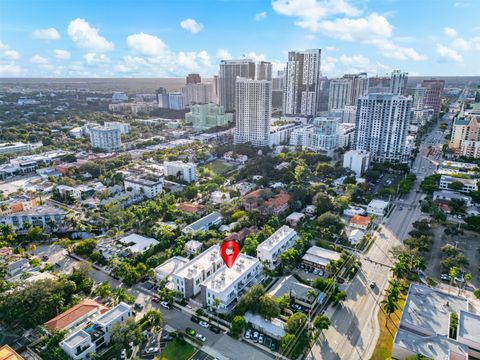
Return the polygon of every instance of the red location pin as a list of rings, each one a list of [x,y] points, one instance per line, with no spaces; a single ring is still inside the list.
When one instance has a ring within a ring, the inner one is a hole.
[[[220,250],[220,254],[225,263],[228,268],[232,267],[238,255],[240,250],[238,245],[235,241],[231,240],[227,240],[221,245]]]

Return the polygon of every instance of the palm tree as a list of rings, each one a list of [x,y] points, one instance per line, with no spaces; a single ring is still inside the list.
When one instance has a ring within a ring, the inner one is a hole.
[[[323,315],[318,315],[314,318],[313,322],[313,326],[318,332],[322,332],[323,330],[327,330],[330,326],[331,325],[330,321],[328,317]]]
[[[450,281],[450,286],[451,287],[455,278],[457,277],[459,270],[457,267],[453,266],[454,267],[451,267],[449,271]],[[449,292],[450,294],[450,289],[449,287]]]
[[[386,291],[387,296],[392,297],[396,302],[398,299],[398,298],[400,290],[400,283],[398,280],[394,279],[393,280],[389,280],[389,287]]]
[[[398,279],[404,279],[408,271],[408,267],[407,266],[403,261],[400,260],[396,262],[392,269],[391,269],[394,276]]]
[[[384,311],[385,311],[387,315],[386,322],[386,326],[388,326],[388,321],[390,318],[391,314],[395,312],[398,308],[398,306],[397,302],[392,296],[388,295],[382,301],[382,307]]]
[[[313,302],[313,300],[317,297],[317,293],[314,289],[310,289],[307,293],[306,295],[307,299],[311,302]]]
[[[144,316],[144,317],[150,325],[154,333],[158,332],[161,328],[163,324],[163,320],[161,312],[152,309],[147,312]]]
[[[112,295],[113,295],[114,303],[117,304],[124,300],[127,296],[127,294],[125,288],[119,287],[115,289],[114,288]]]
[[[213,312],[215,315],[216,318],[217,316],[217,312],[218,308],[220,305],[220,299],[218,298],[214,298],[212,304],[212,308]],[[218,318],[217,321],[218,323]]]
[[[467,273],[464,275],[464,279],[463,283],[459,289],[458,295],[460,295],[461,289],[462,291],[470,280],[471,282],[472,276],[470,273]]]

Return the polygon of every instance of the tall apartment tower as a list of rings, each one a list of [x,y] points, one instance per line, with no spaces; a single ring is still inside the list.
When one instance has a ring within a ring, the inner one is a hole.
[[[238,77],[250,79],[255,79],[255,63],[249,59],[243,59],[239,60],[222,60],[220,63],[220,68],[218,77],[219,93],[219,104],[224,107],[225,111],[236,111],[235,106],[236,98],[235,94],[236,88],[236,78]]]
[[[408,130],[410,115],[410,111],[412,104],[412,98],[397,94],[383,93],[377,93],[360,97],[357,104],[356,122],[355,145],[355,150],[362,150],[370,152],[371,159],[375,162],[404,162],[408,161],[409,155],[406,148],[406,141]]]
[[[425,96],[427,91],[428,90],[420,85],[422,84],[417,84],[416,88],[414,89],[413,102],[413,109],[416,110],[421,110],[424,108],[425,104]]]
[[[163,108],[168,108],[168,93],[166,88],[162,87],[161,87],[157,90],[156,91],[156,95],[158,106],[158,107]]]
[[[257,80],[263,80],[272,81],[272,62],[260,61],[256,66]]]
[[[254,146],[269,146],[269,140],[271,114],[272,94],[272,85],[270,81],[264,80],[254,80],[246,78],[237,78],[235,95],[236,101],[236,124],[234,136],[234,144],[250,143]]]
[[[200,75],[195,73],[190,73],[192,74],[188,74],[186,78],[186,84],[194,84],[201,83],[201,77]]]
[[[303,51],[293,51],[289,52],[285,73],[285,83],[283,107],[285,115],[300,115],[313,117],[317,114],[319,107],[321,70],[320,72],[321,54],[321,49],[311,49]]]
[[[425,96],[424,101],[424,106],[428,108],[433,108],[434,112],[434,118],[438,118],[441,108],[441,103],[445,82],[444,80],[435,80],[424,80],[422,83],[422,87],[426,88]]]
[[[403,73],[399,70],[395,70],[391,72],[390,85],[390,92],[394,94],[406,95],[407,91],[408,73]]]
[[[329,94],[328,107],[329,111],[336,109],[342,109],[346,106],[349,105],[352,97],[352,80],[347,78],[331,79],[330,81],[329,88]]]
[[[352,80],[352,87],[350,99],[347,105],[348,106],[352,105],[356,105],[358,98],[368,93],[368,78],[367,73],[361,73],[357,74],[347,74],[342,77]]]

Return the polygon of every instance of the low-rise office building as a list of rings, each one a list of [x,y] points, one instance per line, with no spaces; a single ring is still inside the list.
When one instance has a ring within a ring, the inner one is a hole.
[[[410,286],[395,337],[393,342],[392,357],[401,360],[419,354],[432,359],[459,359],[480,358],[480,315],[472,313],[472,306],[467,298],[461,297],[419,284],[413,283]],[[449,337],[453,313],[458,317],[457,332],[457,338],[453,339]]]
[[[469,196],[464,195],[450,190],[442,190],[440,191],[435,191],[433,194],[433,199],[434,201],[443,202],[449,202],[452,200],[460,200],[464,202],[467,207],[471,206],[472,204],[472,198]]]
[[[206,231],[210,229],[211,227],[215,226],[219,226],[222,222],[223,218],[221,214],[218,212],[213,212],[192,223],[186,226],[182,231],[184,233],[194,232],[201,231]]]
[[[213,307],[215,298],[220,301],[217,311],[222,312],[226,312],[230,310],[231,306],[250,285],[255,283],[259,280],[258,276],[262,273],[262,266],[260,262],[257,258],[240,253],[235,261],[234,265],[230,268],[223,266],[200,284],[201,292],[201,300],[204,306]]]
[[[389,205],[389,202],[381,200],[375,199],[368,204],[367,209],[367,213],[373,215],[380,216],[384,216],[387,209]]]
[[[298,238],[297,232],[293,229],[285,225],[284,225],[263,242],[257,247],[257,257],[263,262],[265,262],[272,268],[277,264],[277,260],[279,255],[293,246],[295,242]]]
[[[477,180],[473,179],[468,179],[460,178],[444,175],[442,175],[440,179],[439,186],[440,189],[451,189],[458,190],[455,187],[455,189],[451,187],[453,183],[460,183],[464,186],[458,189],[459,191],[467,193],[469,192],[478,191]]]
[[[124,302],[122,302],[95,320],[92,326],[75,332],[70,335],[60,342],[60,347],[67,355],[70,359],[77,360],[87,359],[89,354],[97,351],[98,348],[104,345],[108,345],[111,339],[112,329],[115,324],[122,322],[133,315],[132,307]]]
[[[27,143],[17,142],[13,143],[0,143],[0,154],[17,153],[25,152],[33,150],[32,149],[32,145]]]
[[[316,246],[310,247],[302,258],[303,263],[307,266],[323,270],[325,270],[326,266],[332,261],[338,261],[340,258],[340,253],[327,249]]]
[[[220,256],[220,249],[219,245],[214,245],[203,252],[189,262],[184,266],[174,273],[172,275],[172,280],[175,287],[175,291],[181,293],[183,297],[187,299],[195,296],[199,294],[201,290],[200,284],[211,275],[215,273],[221,266],[225,266],[223,260]]]
[[[0,224],[7,224],[12,225],[15,230],[20,230],[24,229],[24,224],[27,223],[32,226],[38,226],[45,229],[56,230],[60,229],[65,225],[64,222],[67,212],[61,209],[47,205],[43,205],[38,207],[15,213],[8,215],[0,216]]]
[[[138,176],[131,176],[124,179],[124,186],[126,190],[131,189],[136,192],[144,194],[148,198],[153,198],[159,194],[163,191],[164,181],[164,177],[161,175],[145,174]]]

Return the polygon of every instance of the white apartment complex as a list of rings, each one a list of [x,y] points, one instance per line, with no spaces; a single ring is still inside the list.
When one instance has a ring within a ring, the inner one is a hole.
[[[122,145],[121,140],[121,131],[117,128],[100,127],[90,128],[90,139],[92,148],[96,148],[108,151],[120,150]]]
[[[32,145],[27,143],[17,142],[13,143],[0,143],[0,154],[16,153],[23,152],[31,151],[32,149]]]
[[[348,168],[354,172],[357,177],[361,177],[364,172],[368,169],[370,160],[370,156],[369,152],[362,150],[350,150],[344,154],[343,165],[344,168]]]
[[[193,182],[197,180],[196,173],[196,165],[193,163],[185,163],[181,161],[171,161],[169,162],[164,162],[164,169],[165,175],[170,176],[178,177],[185,181],[189,183]]]
[[[212,103],[208,104],[198,104],[190,106],[190,112],[185,115],[185,121],[192,124],[193,128],[197,131],[201,131],[209,129],[215,127],[224,126],[234,121],[234,115],[231,113],[225,113],[223,106],[219,106]]]
[[[298,238],[297,232],[293,229],[285,225],[284,225],[279,229],[267,239],[263,242],[257,247],[257,258],[266,263],[272,268],[276,265],[277,261],[279,255],[293,246],[295,242]]]
[[[234,265],[230,268],[223,266],[217,271],[201,283],[201,300],[204,306],[212,307],[215,299],[219,299],[220,303],[217,310],[220,312],[226,312],[230,309],[232,304],[244,291],[250,284],[255,283],[258,279],[258,275],[262,273],[262,266],[260,262],[257,258],[240,253],[235,261]]]
[[[237,78],[235,98],[236,100],[236,124],[234,136],[234,144],[250,143],[254,146],[269,146],[270,123],[271,115],[272,85],[270,81],[264,80],[253,80],[246,78]]]
[[[124,186],[125,190],[131,189],[135,192],[144,194],[148,198],[153,198],[162,192],[164,184],[164,179],[163,175],[159,176],[160,175],[147,174],[140,176],[134,176],[128,177],[124,179]]]
[[[100,346],[110,343],[112,330],[113,326],[118,323],[122,322],[128,318],[133,316],[132,307],[124,302],[122,302],[95,320],[93,326],[74,332],[60,342],[60,347],[67,355],[70,359],[77,360],[87,359],[89,354],[96,351]]]
[[[439,186],[440,189],[442,189],[446,190],[451,189],[450,186],[453,183],[461,183],[463,186],[459,191],[466,193],[476,191],[478,190],[477,181],[476,179],[469,179],[459,178],[451,176],[446,175],[442,175],[440,179]]]
[[[181,293],[183,297],[187,299],[195,296],[199,294],[201,290],[200,284],[206,279],[220,269],[224,264],[223,260],[220,256],[220,249],[219,245],[213,245],[213,246],[204,251],[178,270],[173,273],[171,278],[177,292]]]
[[[31,226],[38,226],[42,228],[50,228],[53,230],[64,227],[64,222],[67,212],[58,208],[46,205],[44,205],[29,209],[11,214],[0,216],[0,225],[10,225],[17,231],[25,228],[24,224],[27,223]]]
[[[183,110],[185,107],[185,101],[184,96],[182,92],[169,92],[168,95],[168,108],[174,110]]]
[[[360,97],[358,101],[356,124],[355,149],[362,150],[370,152],[371,160],[377,162],[404,162],[408,161],[409,155],[406,145],[412,100],[411,97],[406,97],[401,95],[382,93],[377,93]]]
[[[120,133],[123,134],[128,134],[130,130],[130,125],[126,123],[118,122],[114,121],[116,122],[104,122],[104,127],[109,128],[116,129],[120,130]]]

